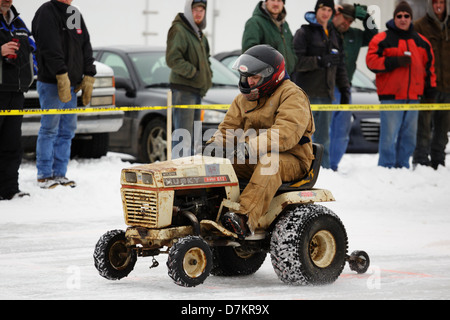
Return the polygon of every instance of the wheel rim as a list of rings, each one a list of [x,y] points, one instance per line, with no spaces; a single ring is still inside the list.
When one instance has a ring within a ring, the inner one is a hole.
[[[239,247],[235,247],[234,250],[237,256],[242,259],[247,259],[251,258],[254,254],[255,253],[249,252]]]
[[[122,242],[118,241],[113,244],[109,252],[109,260],[112,266],[117,270],[122,270],[126,268],[129,263],[131,257],[132,256],[128,254],[128,252],[127,248],[124,242]]]
[[[329,266],[332,262],[335,256],[336,252],[336,242],[333,236],[329,231],[325,230],[320,230],[311,239],[309,247],[310,251],[310,255],[311,259],[316,266],[320,268],[325,268]]]
[[[147,145],[147,149],[148,155],[150,162],[154,162],[158,160],[161,161],[165,161],[166,159],[167,150],[166,147],[167,143],[165,135],[165,129],[157,127],[153,129],[150,133],[148,137]]]
[[[202,275],[206,269],[207,263],[207,259],[205,254],[203,250],[197,247],[195,247],[187,251],[184,257],[183,262],[183,268],[186,274],[191,278],[196,278]]]

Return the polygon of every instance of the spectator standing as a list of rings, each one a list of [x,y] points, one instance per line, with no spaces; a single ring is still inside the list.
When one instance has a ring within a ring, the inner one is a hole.
[[[84,106],[90,102],[96,70],[88,31],[81,13],[76,8],[71,6],[72,0],[52,0],[43,4],[37,11],[32,22],[32,31],[37,44],[38,79],[37,86],[40,101],[41,109],[67,109],[77,107],[77,99],[76,92],[82,89],[82,101]],[[77,125],[77,114],[63,114],[59,115],[41,115],[41,125],[38,135],[36,151],[36,160],[38,184],[42,188],[53,188],[59,185],[75,187],[76,183],[66,177],[67,167],[70,158],[71,144]]]
[[[166,63],[171,68],[170,83],[172,91],[172,105],[192,105],[201,104],[202,97],[204,97],[212,85],[212,72],[209,59],[210,57],[210,50],[209,43],[203,32],[206,26],[206,18],[207,0],[187,0],[185,6],[184,13],[179,13],[174,20],[168,33],[167,40]],[[187,151],[194,153],[194,121],[200,120],[200,110],[188,109],[179,109],[175,108],[173,111],[173,119],[174,129],[183,129],[190,133],[190,140],[188,141],[188,136],[183,133],[183,140],[180,144],[184,155]],[[179,153],[173,152],[171,157],[176,158],[180,157]],[[174,142],[173,147],[179,145]]]
[[[366,58],[367,65],[370,70],[376,73],[376,84],[380,102],[384,104],[414,104],[419,103],[420,98],[434,99],[436,88],[436,76],[434,70],[434,57],[431,45],[425,37],[415,31],[412,22],[413,15],[411,7],[406,1],[402,1],[397,6],[394,12],[394,18],[386,23],[387,31],[380,33],[373,38],[369,45],[369,49]],[[412,110],[404,111],[380,111],[380,120],[379,160],[377,165],[389,168],[409,168],[409,158],[413,154],[416,144],[418,111]]]
[[[427,5],[427,12],[425,16],[415,22],[414,26],[415,30],[426,37],[431,43],[435,57],[435,65],[437,80],[437,92],[436,99],[423,102],[450,103],[450,60],[448,56],[450,53],[450,42],[449,35],[450,21],[449,17],[450,11],[450,0],[428,0]],[[417,135],[417,144],[413,156],[413,165],[431,165],[435,170],[440,165],[445,166],[445,151],[448,140],[448,132],[450,129],[450,110],[441,111],[419,111],[419,115]]]
[[[332,20],[334,26],[343,39],[343,46],[345,57],[344,61],[346,65],[348,78],[351,86],[351,81],[355,72],[357,59],[361,48],[367,46],[374,35],[378,34],[378,29],[367,12],[367,6],[363,6],[356,4],[345,4],[337,7],[336,13]],[[340,162],[347,149],[351,127],[351,121],[352,113],[347,111],[333,111],[330,129],[330,165],[332,170],[337,171]],[[357,28],[349,27],[357,19],[362,20],[364,30]],[[336,103],[340,103],[340,91],[335,87],[335,99]],[[351,95],[349,102],[351,104]]]
[[[24,101],[24,92],[28,91],[29,87],[33,80],[34,72],[33,53],[35,49],[30,33],[13,4],[13,0],[0,0],[0,9],[2,14],[0,16],[0,39],[1,53],[2,57],[0,61],[0,110],[22,109]],[[19,169],[22,157],[21,136],[21,128],[23,116],[0,116],[0,200],[10,200],[14,198],[19,198],[30,194],[19,191]]]
[[[333,26],[330,20],[335,11],[334,0],[318,0],[315,7],[315,12],[306,12],[305,19],[310,23],[307,25],[303,25],[296,33],[294,37],[294,46],[298,61],[294,75],[294,79],[297,85],[304,89],[308,95],[312,104],[331,104],[334,97],[335,86],[337,86],[341,94],[340,104],[348,104],[350,97],[350,86],[344,61],[344,57],[342,40]],[[329,130],[332,113],[331,111],[314,111],[313,114],[316,130],[312,140],[324,146],[324,152],[322,160],[322,167],[326,168],[330,168],[329,146],[330,145]]]
[[[263,1],[260,1],[255,8],[252,16],[246,23],[242,41],[242,52],[243,52],[256,45],[263,44],[267,44],[273,47],[283,55],[286,61],[286,68],[289,74],[292,74],[297,60],[293,45],[293,36],[286,18],[287,13],[285,6],[285,0],[267,0]]]

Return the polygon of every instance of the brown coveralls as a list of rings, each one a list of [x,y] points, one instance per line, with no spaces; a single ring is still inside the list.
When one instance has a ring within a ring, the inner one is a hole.
[[[250,129],[256,131],[256,136],[246,138],[252,154],[258,154],[257,162],[252,164],[247,160],[245,164],[236,164],[236,158],[233,165],[238,177],[250,180],[240,197],[240,209],[237,213],[248,215],[248,224],[252,232],[258,228],[258,221],[266,212],[276,192],[283,182],[288,182],[300,179],[307,173],[314,158],[312,146],[311,137],[315,130],[309,99],[303,90],[289,80],[285,80],[270,97],[263,97],[255,101],[249,101],[241,94],[236,97],[211,141],[222,141],[225,147],[227,135],[225,131],[241,129],[245,132]],[[302,137],[308,138],[310,142],[299,144]],[[268,157],[272,160],[267,162]]]

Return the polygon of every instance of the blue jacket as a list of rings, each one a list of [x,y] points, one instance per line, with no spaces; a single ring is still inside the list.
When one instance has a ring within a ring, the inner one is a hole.
[[[36,48],[35,44],[31,37],[31,34],[14,6],[11,6],[11,12],[15,15],[10,25],[5,20],[2,14],[0,17],[0,46],[11,41],[14,38],[18,39],[20,44],[16,59],[7,59],[3,56],[0,60],[0,92],[7,92],[16,91],[23,92],[27,92],[33,81],[35,70],[36,72],[36,61],[34,55]]]

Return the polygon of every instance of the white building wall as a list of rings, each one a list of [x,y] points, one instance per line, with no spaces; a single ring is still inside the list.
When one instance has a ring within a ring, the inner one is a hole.
[[[184,10],[185,0],[134,0],[126,2],[122,0],[74,0],[72,4],[78,6],[82,12],[90,33],[93,46],[124,44],[144,44],[164,46],[166,41],[167,32],[176,14]],[[242,35],[246,21],[252,14],[255,7],[259,0],[208,0],[207,27],[206,32],[212,48],[212,53],[240,49]],[[286,0],[287,20],[293,33],[305,23],[304,14],[314,9],[317,0]],[[351,3],[355,2],[376,8],[379,18],[379,26],[382,31],[386,29],[385,24],[392,17],[396,2],[392,0],[344,0],[343,2]],[[14,3],[26,24],[31,30],[31,22],[35,12],[46,0],[15,0]],[[426,0],[408,0],[415,8],[415,18],[420,17],[424,12]],[[358,67],[369,76],[374,76],[365,66],[366,49],[362,49],[358,61]],[[154,34],[147,37],[143,36],[145,31]],[[145,9],[153,13],[148,15],[144,14]],[[360,22],[356,22],[355,26],[363,27]]]

